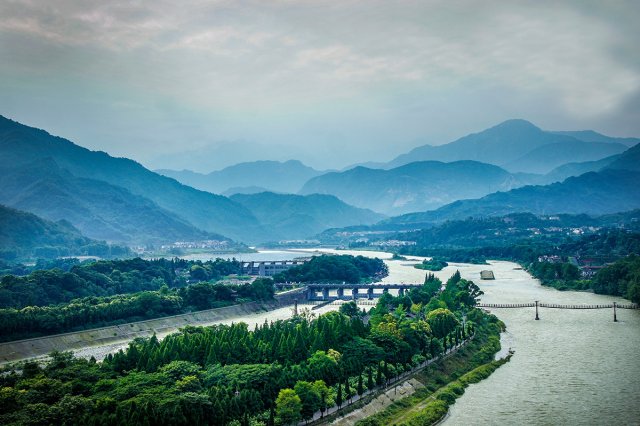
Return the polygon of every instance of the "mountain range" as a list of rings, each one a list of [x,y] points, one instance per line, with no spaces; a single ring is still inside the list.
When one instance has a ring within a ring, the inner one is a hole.
[[[124,158],[114,158],[103,152],[91,151],[39,129],[29,127],[0,116],[0,203],[36,214],[51,221],[67,220],[87,237],[132,245],[231,238],[245,242],[256,243],[270,239],[311,237],[325,226],[346,226],[350,224],[370,224],[382,219],[382,215],[349,206],[334,197],[325,196],[311,197],[295,196],[281,197],[275,194],[263,194],[259,197],[238,197],[236,201],[227,197],[196,189],[151,171],[134,161]],[[303,174],[313,175],[318,172],[295,161],[239,165],[224,172],[231,180],[253,172],[254,166],[263,173],[264,183],[277,182],[278,177],[288,176],[292,179],[279,188],[284,189]],[[251,201],[257,199],[268,204],[270,211]],[[278,176],[267,179],[270,170]]]
[[[54,222],[66,220],[87,238],[134,244],[157,244],[174,241],[230,238],[251,243],[274,240],[307,238],[326,228],[373,224],[388,215],[417,212],[389,219],[385,223],[411,223],[434,222],[470,216],[491,216],[526,211],[534,213],[610,213],[639,207],[639,146],[634,138],[613,138],[593,132],[546,132],[523,120],[511,120],[443,146],[424,146],[394,160],[382,168],[357,167],[340,172],[320,172],[294,160],[285,162],[265,161],[239,164],[207,175],[190,172],[161,171],[203,189],[197,189],[147,169],[135,161],[85,149],[67,140],[0,116],[0,203],[36,214]],[[417,161],[436,156],[441,160]],[[275,193],[298,191],[298,195]],[[389,165],[410,161],[395,168]],[[230,196],[217,195],[212,192],[224,192]]]
[[[505,192],[497,192],[478,199],[457,201],[432,211],[403,215],[389,220],[394,223],[430,223],[464,219],[470,217],[481,217],[500,216],[520,212],[528,212],[536,214],[555,214],[559,213],[599,215],[631,210],[640,208],[640,172],[628,170],[606,169],[599,172],[591,172],[575,177],[571,177],[562,182],[548,185],[527,186]]]
[[[500,167],[474,161],[459,161],[448,163],[436,161],[423,161],[411,163],[389,170],[358,167],[342,172],[331,172],[311,179],[301,189],[300,194],[310,194],[315,193],[335,195],[342,200],[357,207],[366,208],[389,215],[395,215],[415,211],[431,210],[459,199],[476,198],[500,190],[505,191],[525,184],[513,175]]]
[[[536,173],[541,174],[547,173],[556,167],[569,162],[598,160],[604,157],[621,153],[630,146],[637,144],[640,140],[635,138],[612,138],[592,131],[562,132],[545,131],[525,120],[517,119],[507,121],[478,133],[468,135],[446,144],[436,146],[430,145],[423,145],[397,157],[386,164],[381,165],[381,168],[394,168],[412,162],[430,160],[449,162],[463,160],[473,160],[500,166],[512,172]]]
[[[198,190],[148,170],[135,161],[124,158],[114,158],[103,152],[90,151],[65,139],[53,136],[42,130],[29,127],[0,116],[0,202],[10,206],[33,212],[53,221],[65,217],[87,236],[115,241],[140,242],[170,241],[175,237],[186,238],[214,236],[220,234],[240,239],[259,227],[258,221],[247,209],[225,197]]]
[[[265,229],[262,235],[262,241],[269,241],[303,239],[317,234],[328,228],[341,227],[353,225],[369,225],[382,220],[384,216],[370,210],[357,208],[347,204],[335,197],[330,195],[313,194],[304,196],[298,195],[265,192],[254,194],[238,194],[231,196],[232,200],[246,207],[261,221]]]
[[[240,163],[223,169],[206,174],[197,173],[189,170],[178,171],[165,169],[157,170],[160,174],[173,178],[186,185],[206,191],[218,194],[249,193],[264,192],[297,193],[306,181],[323,173],[305,165],[296,159],[283,162],[275,161],[260,161]]]

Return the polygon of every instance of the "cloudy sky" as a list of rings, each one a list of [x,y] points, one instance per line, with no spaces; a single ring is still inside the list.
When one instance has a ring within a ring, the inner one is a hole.
[[[387,159],[424,143],[440,144],[511,118],[525,118],[546,129],[576,130],[589,128],[615,136],[640,136],[640,7],[637,1],[328,1],[178,1],[169,0],[127,1],[3,0],[0,4],[0,114],[52,132],[86,147],[136,159],[149,167],[190,168],[204,172],[246,160],[297,158],[317,168],[339,168],[351,163]]]

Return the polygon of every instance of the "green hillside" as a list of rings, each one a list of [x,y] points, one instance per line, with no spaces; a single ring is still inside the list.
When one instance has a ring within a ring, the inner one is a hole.
[[[394,169],[387,170],[358,167],[342,172],[334,172],[325,174],[312,179],[305,184],[300,193],[305,194],[317,193],[333,195],[354,206],[366,208],[389,215],[434,209],[459,199],[480,197],[495,191],[506,190],[523,185],[514,176],[499,167],[473,161],[460,161],[449,163],[444,163],[437,161],[423,161],[411,163]]]
[[[0,174],[0,203],[37,214],[42,217],[53,221],[66,220],[71,223],[86,236],[97,239],[130,244],[152,244],[185,239],[196,240],[223,237],[200,230],[168,211],[161,208],[146,198],[132,194],[126,189],[97,180],[76,177],[59,167],[52,158],[44,158],[18,168],[3,168],[4,173]]]
[[[11,260],[29,258],[53,258],[61,256],[100,255],[105,255],[105,251],[114,255],[124,255],[129,252],[125,247],[110,247],[99,241],[93,240],[82,235],[80,231],[64,220],[54,222],[43,219],[33,214],[0,205],[0,258]]]
[[[277,194],[269,192],[254,194],[238,194],[231,196],[232,200],[241,204],[250,210],[260,221],[264,226],[263,240],[299,239],[310,237],[328,228],[352,225],[365,225],[372,224],[384,218],[384,216],[369,210],[357,208],[344,203],[334,196],[315,194],[305,196],[285,194]]]
[[[409,214],[390,219],[393,223],[436,222],[474,217],[500,216],[518,212],[528,212],[536,214],[555,214],[560,213],[601,215],[640,208],[640,173],[627,170],[604,170],[600,172],[590,172],[577,177],[571,177],[562,182],[549,185],[528,186],[505,192],[497,192],[478,199],[457,201],[433,211]]]
[[[62,138],[53,136],[42,130],[26,126],[0,116],[0,171],[6,173],[9,168],[15,173],[36,160],[48,158],[53,159],[60,169],[65,170],[75,177],[102,181],[125,189],[133,195],[146,198],[161,208],[200,229],[239,239],[249,236],[258,225],[257,221],[249,211],[225,197],[198,190],[181,184],[173,179],[152,172],[133,160],[122,158],[114,158],[103,152],[90,151]],[[53,186],[52,182],[42,183]],[[158,233],[163,230],[158,226]],[[0,193],[4,192],[0,187]]]

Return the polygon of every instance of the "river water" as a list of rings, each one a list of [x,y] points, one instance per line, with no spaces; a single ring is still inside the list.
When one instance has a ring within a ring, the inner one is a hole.
[[[503,354],[510,348],[516,351],[510,362],[503,365],[486,380],[468,387],[465,393],[452,407],[444,425],[640,425],[640,311],[618,309],[618,322],[614,323],[612,309],[592,310],[566,310],[539,308],[540,320],[535,322],[535,308],[518,309],[494,309],[493,311],[508,327],[502,338]],[[458,269],[463,277],[472,280],[484,290],[483,303],[524,303],[536,301],[560,304],[609,304],[614,301],[630,303],[622,299],[582,292],[562,292],[543,286],[512,262],[490,262],[491,266],[453,264],[435,274],[444,281]],[[383,282],[423,282],[425,272],[413,268],[411,262],[386,260],[391,273]],[[480,270],[491,269],[497,278],[493,281],[480,280]],[[376,254],[364,252],[348,252],[352,254],[373,255],[388,259],[390,254]]]
[[[535,321],[534,308],[517,309],[495,309],[494,313],[507,325],[507,332],[502,335],[502,355],[511,347],[516,355],[487,379],[468,387],[465,393],[452,407],[444,425],[640,425],[640,310],[618,310],[618,322],[614,324],[612,310],[578,310],[540,309],[540,321]],[[452,264],[435,274],[445,282],[457,269],[466,278],[475,281],[485,293],[481,301],[488,303],[526,303],[536,301],[560,304],[607,304],[613,301],[628,303],[622,299],[582,292],[562,292],[543,286],[512,262],[491,262],[490,266],[484,265]],[[396,283],[422,283],[426,272],[413,268],[413,264],[422,259],[413,257],[408,261],[392,261],[390,253],[322,250],[326,252],[384,258],[389,268],[389,275],[381,282]],[[310,254],[316,250],[276,251],[235,256],[244,260],[285,260]],[[291,308],[283,308],[275,311],[232,319],[227,322],[245,321],[251,325],[269,320],[282,319],[291,315]],[[480,281],[480,270],[491,269],[497,278],[492,281]],[[334,304],[322,308],[318,313],[337,308]]]

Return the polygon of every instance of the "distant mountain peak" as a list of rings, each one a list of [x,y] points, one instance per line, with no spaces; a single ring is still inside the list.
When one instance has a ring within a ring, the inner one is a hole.
[[[497,125],[489,129],[522,129],[541,130],[541,129],[529,121],[522,119],[508,119]]]

